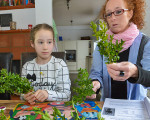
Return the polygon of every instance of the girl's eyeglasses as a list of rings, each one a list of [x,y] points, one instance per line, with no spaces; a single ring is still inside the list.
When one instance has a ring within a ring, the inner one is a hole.
[[[106,13],[104,16],[104,18],[110,18],[112,15],[113,14],[116,16],[122,15],[125,11],[128,11],[128,9],[118,9],[120,10],[116,10],[113,12]]]

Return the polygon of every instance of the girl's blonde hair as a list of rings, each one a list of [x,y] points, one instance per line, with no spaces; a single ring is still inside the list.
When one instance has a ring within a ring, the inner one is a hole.
[[[45,23],[41,24],[39,24],[33,27],[30,34],[30,39],[34,44],[35,39],[35,35],[38,31],[42,29],[51,31],[53,35],[53,41],[54,39],[54,32],[53,28],[49,25]]]

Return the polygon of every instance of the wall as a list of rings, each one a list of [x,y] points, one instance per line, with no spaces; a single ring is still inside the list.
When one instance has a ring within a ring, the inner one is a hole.
[[[2,10],[1,9],[0,14],[5,14],[12,13],[12,20],[16,22],[17,23],[16,26],[17,29],[27,29],[28,28],[28,24],[36,25],[35,24],[35,8],[29,8],[31,9],[26,8],[28,9],[22,9],[8,10]],[[10,30],[10,27],[3,27],[0,29],[5,30]]]
[[[150,37],[150,12],[149,14],[150,6],[150,0],[146,0],[146,12],[145,21],[145,25],[143,29],[142,28],[142,32],[143,32]]]
[[[58,36],[62,36],[63,38],[63,40],[77,40],[77,39],[79,40],[81,36],[91,36],[92,38],[92,32],[89,26],[88,25],[82,26],[84,25],[77,26],[77,25],[75,26],[57,26],[58,33]],[[146,0],[146,12],[145,21],[145,25],[143,29],[141,31],[148,35],[149,37],[150,35],[150,12],[149,14],[150,6],[150,0]],[[54,10],[55,14],[63,13],[62,12],[66,7],[66,5],[64,9],[62,7],[62,11],[56,11],[56,9],[54,9],[55,11]],[[65,24],[66,18],[66,17],[70,16],[68,15],[67,15],[62,18],[65,18],[64,22]],[[81,16],[82,19],[83,16],[81,15],[79,18],[78,16],[79,20]],[[58,21],[60,20],[56,20],[56,25],[57,25],[57,21]],[[63,19],[62,20],[63,22]],[[68,22],[69,24],[69,21]]]
[[[58,36],[62,36],[63,38],[63,40],[80,40],[80,37],[86,36],[90,36],[91,38],[92,34],[92,31],[90,27],[91,26],[85,25],[84,26],[82,25],[80,26],[57,26],[58,34]]]
[[[16,22],[17,23],[16,25],[16,29],[28,29],[28,24],[32,24],[34,26],[35,24],[42,23],[47,23],[51,25],[52,25],[52,0],[36,0],[35,4],[35,8],[18,9],[8,10],[0,10],[0,14],[5,14],[12,13],[12,20]],[[0,29],[5,30],[10,30],[10,27],[3,27]],[[50,14],[47,14],[48,13]]]
[[[52,25],[52,0],[36,0],[35,3],[35,7],[36,9],[35,10],[36,24],[42,23],[46,23],[50,25]]]

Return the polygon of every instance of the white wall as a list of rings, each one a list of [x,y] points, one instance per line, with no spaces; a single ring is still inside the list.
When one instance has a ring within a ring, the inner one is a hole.
[[[142,28],[142,32],[143,32],[150,37],[150,12],[149,14],[150,8],[150,0],[146,0],[146,12],[145,21],[145,25],[143,29]]]
[[[16,29],[27,29],[28,28],[28,24],[36,25],[35,24],[35,8],[29,8],[31,9],[26,8],[28,9],[22,9],[8,10],[2,10],[1,9],[0,14],[5,14],[12,13],[12,20],[16,22]],[[10,27],[3,27],[0,29],[5,30],[10,30]]]
[[[90,27],[91,26],[86,25],[88,26],[84,25],[85,26],[80,25],[82,26],[57,26],[58,34],[58,36],[62,36],[63,38],[63,40],[79,40],[82,38],[80,37],[86,36],[90,36],[91,37],[92,35],[92,31]]]
[[[81,38],[79,37],[86,36],[91,36],[92,38],[92,32],[89,26],[87,26],[89,25],[85,26],[79,25],[81,26],[57,26],[58,33],[58,36],[62,36],[63,38],[63,40],[78,40]],[[145,33],[146,35],[150,36],[150,12],[149,14],[150,8],[150,0],[146,0],[146,6],[147,4],[146,9],[145,24],[144,28],[141,31]],[[57,12],[55,11],[54,10],[55,14],[59,14],[60,11],[60,14],[63,10],[62,11],[58,10]],[[56,20],[56,25],[57,25],[57,21],[58,21],[60,20]],[[66,16],[68,15],[64,16],[64,18],[68,17]],[[81,18],[83,17],[81,14]]]
[[[42,5],[41,3],[41,8],[38,9],[38,12],[35,13],[35,8],[20,9],[12,10],[2,10],[1,9],[0,14],[8,13],[12,13],[13,21],[16,21],[17,25],[17,29],[26,29],[28,28],[28,24],[33,24],[33,27],[36,23],[40,22],[36,20],[39,20],[44,21],[44,19],[46,19],[45,21],[50,22],[51,25],[52,23],[52,0],[40,0],[36,0],[36,3],[38,3],[38,1],[42,2],[44,1],[48,1],[46,5],[45,3]],[[86,36],[92,36],[92,32],[89,26],[84,26],[80,25],[82,26],[57,26],[58,34],[58,35],[63,37],[64,40],[76,40],[81,38],[79,37]],[[150,36],[150,16],[149,12],[150,8],[150,0],[146,0],[146,4],[147,6],[146,11],[145,24],[146,22],[145,26],[142,31],[149,36]],[[2,30],[10,30],[10,27],[2,27]],[[47,12],[44,13],[42,12],[45,8],[47,11]],[[47,8],[51,8],[47,10],[46,7],[43,7],[43,5],[49,7]],[[39,13],[38,17],[36,19],[36,15],[34,15],[38,13]],[[51,17],[47,16],[47,14],[48,12]],[[50,5],[48,4],[51,3]]]
[[[12,13],[12,20],[16,22],[16,29],[28,29],[28,24],[32,24],[34,26],[39,23],[46,23],[52,25],[52,0],[36,0],[35,4],[35,8],[18,9],[8,10],[0,10],[0,14],[5,14]],[[10,30],[10,27],[2,27],[1,30]]]
[[[35,3],[35,9],[36,7],[35,12],[36,16],[35,14],[36,20],[36,24],[45,23],[50,24],[48,25],[52,25],[52,0],[36,0]]]

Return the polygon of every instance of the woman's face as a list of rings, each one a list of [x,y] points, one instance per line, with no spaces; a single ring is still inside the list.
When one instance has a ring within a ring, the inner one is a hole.
[[[121,13],[120,15],[116,16],[112,13],[111,16],[107,17],[106,18],[108,24],[111,31],[115,34],[121,33],[122,32],[126,30],[129,26],[129,22],[132,17],[133,12],[132,10],[128,11],[130,10],[125,10],[122,15]],[[105,11],[106,15],[117,10],[128,9],[124,1],[125,0],[109,0],[106,5]],[[118,14],[119,14],[120,11],[115,12]]]

